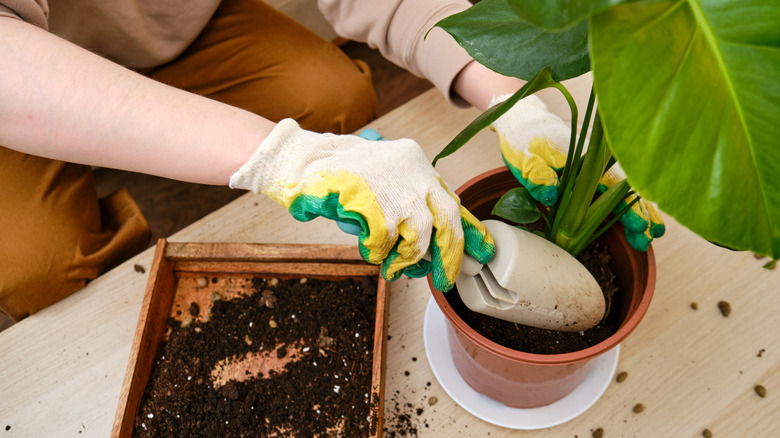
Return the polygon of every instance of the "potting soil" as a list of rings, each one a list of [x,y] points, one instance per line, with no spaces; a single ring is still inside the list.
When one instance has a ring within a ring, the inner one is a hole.
[[[376,431],[376,406],[371,406],[371,390],[374,323],[376,307],[376,279],[334,281],[313,279],[292,279],[282,280],[254,278],[250,281],[255,292],[229,301],[216,300],[209,310],[196,305],[188,307],[193,316],[210,311],[207,321],[182,322],[172,317],[169,321],[169,336],[158,348],[154,368],[135,422],[134,437],[208,437],[369,436]]]

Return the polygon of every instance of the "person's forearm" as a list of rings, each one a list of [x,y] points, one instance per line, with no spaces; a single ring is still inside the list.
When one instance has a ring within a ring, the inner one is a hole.
[[[469,103],[481,111],[484,111],[489,108],[494,98],[501,95],[514,93],[524,85],[524,82],[516,78],[501,75],[489,69],[476,61],[472,61],[463,68],[456,77],[453,83],[453,91],[459,95]]]
[[[14,19],[0,17],[0,145],[29,154],[66,161],[140,172],[187,181],[211,184],[227,184],[231,176],[251,155],[275,125],[271,122],[248,112],[156,82],[115,64],[31,25]]]

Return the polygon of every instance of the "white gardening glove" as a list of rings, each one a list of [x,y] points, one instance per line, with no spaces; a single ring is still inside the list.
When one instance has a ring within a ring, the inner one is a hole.
[[[559,178],[558,172],[563,169],[566,163],[570,133],[570,125],[564,122],[557,116],[548,111],[547,107],[535,94],[518,101],[511,109],[492,124],[491,128],[498,134],[502,155],[507,167],[536,200],[547,206],[557,203]],[[510,95],[495,98],[491,106],[506,100]]]
[[[464,208],[433,168],[417,143],[409,139],[377,142],[350,135],[319,134],[301,129],[295,121],[286,119],[279,122],[249,160],[231,178],[230,187],[265,194],[286,208],[298,220],[307,221],[319,216],[359,226],[362,230],[358,236],[361,256],[368,262],[382,265],[381,271],[384,278],[392,281],[401,275],[424,276],[431,270],[434,286],[445,292],[452,287],[459,272],[464,250],[483,264],[492,258],[495,248],[487,229],[469,212]],[[430,245],[431,263],[421,259]]]
[[[565,165],[568,152],[571,129],[569,124],[550,112],[545,104],[534,94],[521,100],[490,126],[497,133],[503,158],[507,166],[523,186],[527,188],[533,197],[545,205],[550,206],[556,203],[558,195],[559,173]],[[666,230],[661,218],[653,204],[641,198],[619,219],[625,227],[626,235],[631,246],[645,252],[653,238],[661,237]],[[598,191],[602,193],[627,176],[616,162],[605,174],[600,181]],[[629,195],[615,209],[616,213],[635,198],[635,195]],[[507,99],[510,95],[504,95],[494,99],[492,105],[497,104]]]

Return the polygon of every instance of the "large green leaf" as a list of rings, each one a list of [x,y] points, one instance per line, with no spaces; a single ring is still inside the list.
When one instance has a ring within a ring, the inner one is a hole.
[[[535,25],[550,30],[560,30],[565,29],[579,22],[583,19],[594,13],[602,11],[618,4],[637,0],[511,0],[507,0],[510,6],[518,16]]]
[[[583,20],[578,24],[564,31],[557,32],[547,31],[520,19],[505,0],[483,0],[464,11],[441,20],[437,25],[452,35],[457,42],[476,60],[491,69],[505,75],[530,80],[544,67],[551,67],[553,80],[560,81],[579,76],[589,71],[589,63],[587,41],[587,20]]]
[[[625,4],[595,16],[591,20],[591,52],[597,95],[607,137],[632,186],[645,197],[657,202],[660,208],[699,235],[718,244],[780,258],[780,81],[780,1],[738,0],[676,0]]]

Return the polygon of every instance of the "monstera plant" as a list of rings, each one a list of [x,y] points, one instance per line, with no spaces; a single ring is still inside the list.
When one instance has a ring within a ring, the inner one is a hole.
[[[477,61],[500,73],[529,81],[527,87],[514,97],[484,113],[468,127],[436,158],[448,155],[524,96],[592,71],[597,116],[610,151],[624,170],[631,187],[687,228],[715,244],[738,250],[748,250],[776,261],[780,256],[780,47],[780,0],[483,0],[466,10],[436,24],[452,35]]]

